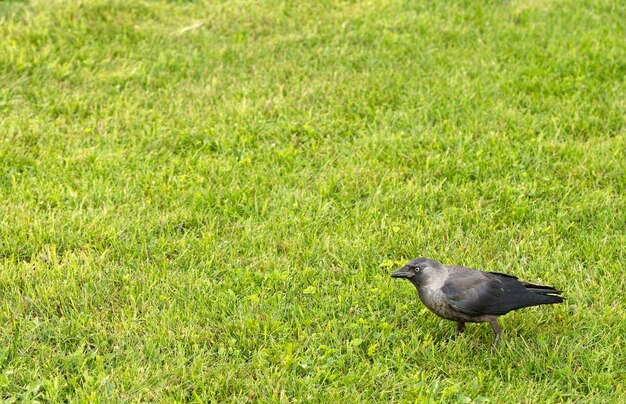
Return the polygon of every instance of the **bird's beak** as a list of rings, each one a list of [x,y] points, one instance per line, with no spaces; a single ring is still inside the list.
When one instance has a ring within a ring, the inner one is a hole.
[[[409,279],[413,277],[414,273],[410,270],[408,266],[405,266],[392,273],[391,276],[393,278],[404,278]]]

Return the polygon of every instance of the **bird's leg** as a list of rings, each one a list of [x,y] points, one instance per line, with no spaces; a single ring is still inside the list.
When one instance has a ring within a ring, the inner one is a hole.
[[[496,318],[491,319],[493,320],[489,320],[489,324],[490,324],[494,332],[495,336],[492,346],[492,352],[494,352],[495,353],[498,341],[500,336],[502,332],[502,330]]]
[[[465,327],[465,323],[461,321],[457,321],[456,326],[456,334],[459,335],[464,332]]]

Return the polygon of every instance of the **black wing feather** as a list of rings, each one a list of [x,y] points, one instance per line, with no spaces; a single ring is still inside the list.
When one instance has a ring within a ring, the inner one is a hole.
[[[482,315],[502,315],[516,309],[544,304],[559,303],[563,301],[562,297],[552,295],[562,293],[551,287],[539,286],[519,281],[516,277],[504,274],[475,271],[471,270],[451,276],[442,287],[447,303],[454,309],[469,315],[477,316]]]

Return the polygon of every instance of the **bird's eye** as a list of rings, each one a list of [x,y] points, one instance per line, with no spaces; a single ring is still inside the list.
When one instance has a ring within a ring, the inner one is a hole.
[[[417,272],[419,273],[421,270],[422,269],[418,266],[417,265],[414,269],[416,273]]]

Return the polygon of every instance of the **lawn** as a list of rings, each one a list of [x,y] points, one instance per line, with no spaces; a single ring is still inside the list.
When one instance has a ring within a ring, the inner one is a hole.
[[[284,1],[0,0],[0,398],[4,401],[123,401],[422,402],[626,402],[626,46],[626,3],[608,0],[438,1]],[[565,304],[524,309],[502,318],[504,333],[498,352],[490,353],[491,327],[469,324],[464,335],[455,338],[453,324],[426,311],[410,283],[389,278],[391,272],[409,259],[420,256],[512,275],[565,290]]]

